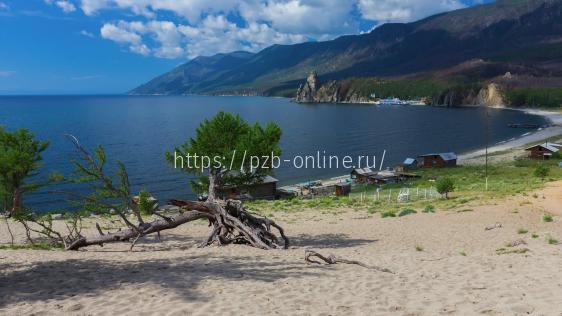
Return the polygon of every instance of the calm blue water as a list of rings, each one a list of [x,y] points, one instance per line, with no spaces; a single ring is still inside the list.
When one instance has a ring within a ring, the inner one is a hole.
[[[84,145],[92,147],[100,143],[104,146],[111,161],[120,160],[126,164],[135,191],[143,187],[164,201],[170,198],[193,198],[188,186],[189,176],[170,167],[164,159],[164,154],[193,135],[195,127],[205,118],[211,117],[220,110],[237,113],[250,122],[276,121],[284,130],[281,145],[284,152],[283,159],[325,151],[327,155],[349,156],[366,155],[381,155],[386,149],[385,166],[391,166],[417,154],[432,152],[453,151],[460,153],[483,147],[485,143],[485,110],[476,108],[380,107],[365,105],[309,105],[295,104],[286,99],[251,97],[217,97],[183,96],[179,97],[95,96],[32,96],[28,97],[0,97],[0,124],[12,129],[25,127],[36,133],[39,138],[51,140],[51,146],[44,155],[43,175],[54,169],[68,174],[72,169],[70,160],[75,157],[74,147],[63,135],[69,133],[77,136]],[[541,117],[508,110],[489,110],[490,137],[493,143],[518,136],[529,131],[508,128],[507,123],[546,123]],[[283,165],[274,175],[284,184],[344,174],[347,170],[329,169],[297,169]],[[27,200],[28,205],[40,210],[63,206],[64,197],[39,191]]]

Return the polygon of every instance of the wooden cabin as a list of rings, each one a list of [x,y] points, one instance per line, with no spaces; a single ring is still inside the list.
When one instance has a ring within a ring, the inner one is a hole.
[[[421,155],[417,157],[417,166],[423,168],[446,167],[453,167],[457,165],[457,155],[451,151],[447,153],[436,153]]]
[[[339,183],[335,185],[335,192],[336,196],[347,196],[350,194],[351,190],[351,183]]]
[[[417,160],[413,158],[406,158],[403,163],[400,164],[395,167],[394,170],[398,172],[405,172],[409,170],[414,169],[417,167]]]
[[[230,186],[219,189],[219,196],[226,199],[253,200],[274,200],[276,197],[278,180],[273,177],[268,175],[259,180],[257,180],[252,184],[242,187],[236,187]]]
[[[358,169],[354,169],[351,173],[351,178],[354,183],[358,184],[371,183],[371,177],[375,175],[376,175],[377,172],[369,168],[362,168]]]
[[[401,181],[401,179],[399,175],[393,171],[391,170],[384,170],[386,171],[381,171],[377,173],[371,177],[372,181],[376,184],[382,184],[395,183]]]
[[[524,150],[529,152],[529,157],[532,159],[546,160],[551,158],[553,154],[559,152],[562,148],[562,144],[550,143],[544,143],[525,148],[527,149]]]

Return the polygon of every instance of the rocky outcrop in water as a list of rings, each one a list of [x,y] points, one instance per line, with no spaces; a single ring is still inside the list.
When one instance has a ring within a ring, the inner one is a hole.
[[[309,74],[305,83],[300,85],[294,100],[300,103],[362,103],[370,101],[368,97],[361,96],[358,92],[351,89],[341,82],[334,80],[329,81],[323,84],[320,84],[316,73],[314,71]]]
[[[334,102],[340,102],[339,93],[339,89],[338,85],[335,81],[331,81],[324,85],[319,86],[316,72],[312,71],[308,76],[306,82],[299,86],[295,100],[296,102],[307,103]]]

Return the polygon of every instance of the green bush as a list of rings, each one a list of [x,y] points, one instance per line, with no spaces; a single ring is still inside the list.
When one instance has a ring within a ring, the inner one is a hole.
[[[399,218],[400,217],[406,216],[412,214],[416,214],[417,212],[416,210],[409,208],[403,208],[398,214]]]
[[[550,169],[546,166],[542,165],[538,165],[535,169],[534,172],[534,176],[537,177],[544,179],[547,175],[548,176]]]
[[[396,217],[396,212],[394,211],[384,211],[386,212],[382,212],[381,215],[382,218],[391,217]]]
[[[448,198],[448,193],[454,191],[455,187],[454,181],[450,178],[449,177],[446,177],[439,179],[436,184],[436,189],[438,193],[445,196],[445,198]]]
[[[543,221],[546,222],[553,222],[553,217],[552,215],[547,213],[548,214],[544,214],[543,217]]]
[[[432,205],[427,205],[422,212],[425,213],[435,213],[435,207]]]

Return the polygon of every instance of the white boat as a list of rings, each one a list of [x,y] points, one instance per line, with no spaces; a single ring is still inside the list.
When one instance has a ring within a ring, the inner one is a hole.
[[[375,104],[380,105],[403,105],[407,104],[406,102],[401,100],[398,98],[388,98],[386,99],[382,99],[378,101],[375,102]]]

